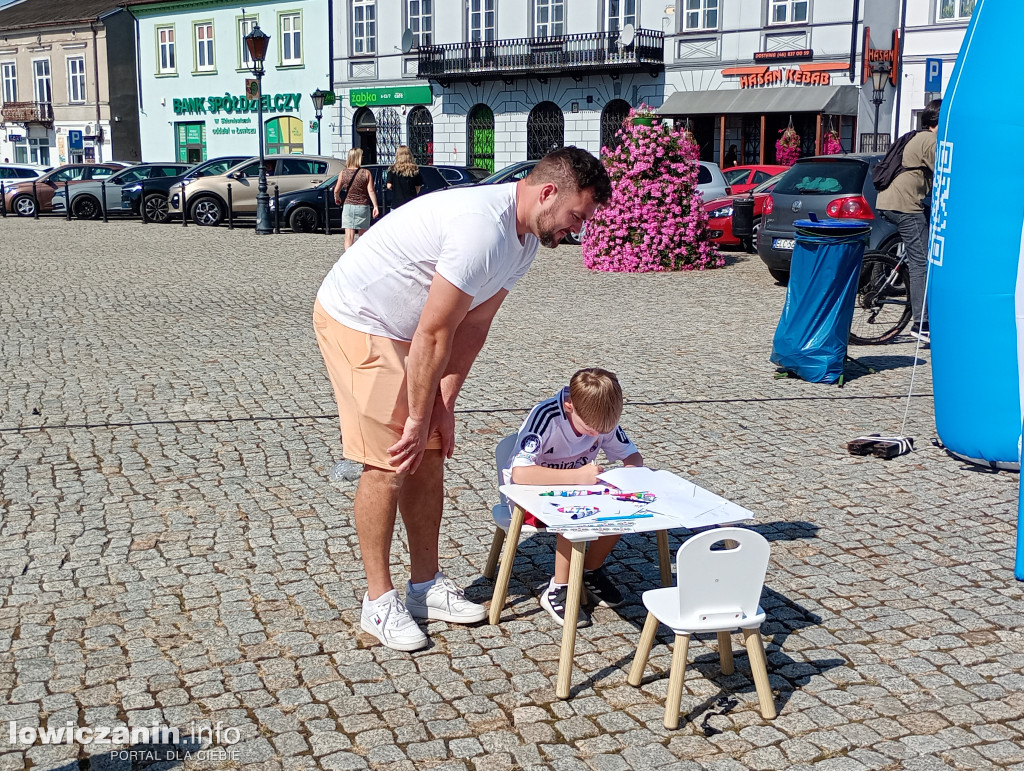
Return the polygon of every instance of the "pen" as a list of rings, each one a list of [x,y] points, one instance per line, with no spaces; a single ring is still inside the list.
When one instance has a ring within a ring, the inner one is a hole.
[[[608,491],[604,490],[600,491],[578,490],[570,490],[554,491],[552,490],[539,493],[540,496],[553,496],[570,497],[594,495],[602,495],[607,493]]]
[[[621,520],[628,520],[653,517],[653,514],[645,514],[639,513],[637,514],[624,515],[618,516],[598,517],[593,521],[601,522]]]

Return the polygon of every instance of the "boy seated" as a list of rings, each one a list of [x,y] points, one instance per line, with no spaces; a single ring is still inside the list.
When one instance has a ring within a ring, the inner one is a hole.
[[[514,484],[539,485],[594,485],[603,469],[595,463],[598,453],[602,448],[610,461],[622,460],[625,466],[643,466],[643,460],[637,449],[618,425],[623,405],[622,391],[615,375],[603,369],[591,368],[577,371],[559,394],[536,405],[522,425],[517,436],[516,450],[503,477]],[[621,594],[601,566],[619,539],[618,534],[591,541],[584,560],[584,585],[591,601],[605,607],[617,607],[624,601]],[[554,575],[539,602],[560,626],[564,623],[572,543],[559,534],[557,541]],[[542,525],[532,514],[526,513],[525,524]],[[578,625],[589,624],[589,618],[581,608]]]

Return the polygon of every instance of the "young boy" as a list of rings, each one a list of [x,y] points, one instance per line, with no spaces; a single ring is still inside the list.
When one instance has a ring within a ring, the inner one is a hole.
[[[618,425],[623,403],[621,388],[614,374],[598,367],[577,371],[560,393],[536,405],[520,428],[515,451],[504,477],[516,484],[543,485],[594,485],[603,469],[595,463],[598,452],[603,449],[609,461],[622,460],[625,466],[643,466],[643,460],[637,449]],[[590,543],[584,561],[584,586],[593,602],[606,607],[622,605],[623,597],[601,566],[619,539],[618,535],[602,537]],[[560,626],[564,623],[571,550],[571,542],[560,535],[557,541],[554,576],[542,594],[540,603]],[[585,625],[590,620],[581,608],[578,625]],[[526,514],[525,523],[540,524],[532,514]]]

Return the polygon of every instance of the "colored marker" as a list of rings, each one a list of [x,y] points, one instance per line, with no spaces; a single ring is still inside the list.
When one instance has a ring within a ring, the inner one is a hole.
[[[628,515],[599,517],[594,520],[600,522],[624,520],[630,520],[642,518],[649,518],[655,516],[652,514],[632,514]]]
[[[539,493],[540,496],[553,496],[570,497],[596,495],[602,495],[608,493],[608,490],[597,491],[583,490],[564,490],[560,491],[547,491]]]

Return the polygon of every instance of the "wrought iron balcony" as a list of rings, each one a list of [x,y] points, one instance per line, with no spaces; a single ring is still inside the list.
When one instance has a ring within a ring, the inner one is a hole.
[[[0,121],[15,123],[35,123],[52,126],[53,122],[53,111],[51,102],[8,102],[0,106]]]
[[[664,34],[661,30],[637,29],[631,45],[620,45],[618,32],[601,32],[537,38],[523,38],[423,46],[419,47],[418,77],[436,80],[444,86],[453,81],[476,81],[494,79],[513,80],[519,78],[535,77],[543,79],[552,75],[566,74],[578,79],[587,74],[609,74],[613,76],[625,72],[648,71],[654,76],[664,68]]]

